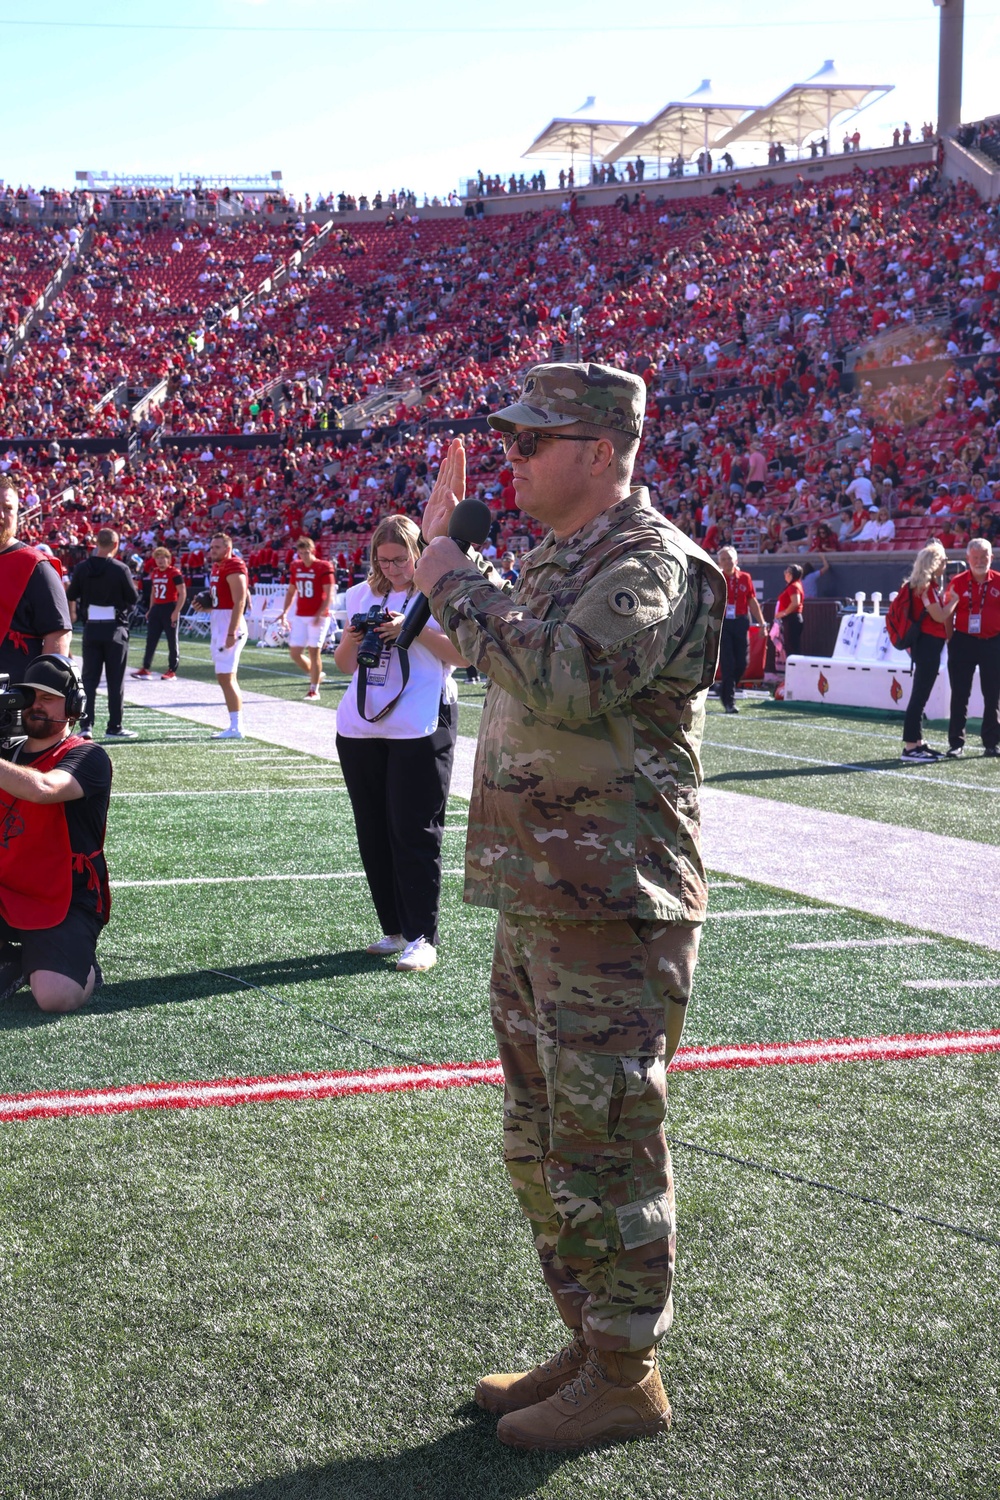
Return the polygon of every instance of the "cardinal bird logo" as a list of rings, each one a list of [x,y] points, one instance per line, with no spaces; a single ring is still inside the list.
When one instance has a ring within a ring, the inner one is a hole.
[[[818,680],[817,685],[819,693],[824,697],[829,691],[830,685],[828,680],[821,671]]]
[[[898,678],[894,676],[892,680],[890,691],[891,696],[894,702],[898,702],[903,696],[903,690]]]

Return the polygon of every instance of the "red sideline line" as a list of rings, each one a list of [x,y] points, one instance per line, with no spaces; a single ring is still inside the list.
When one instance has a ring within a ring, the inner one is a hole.
[[[145,1109],[178,1109],[332,1098],[363,1094],[503,1083],[500,1065],[496,1060],[346,1072],[305,1073],[281,1076],[232,1078],[202,1081],[129,1084],[100,1089],[52,1091],[0,1096],[0,1122],[81,1115],[122,1113]],[[672,1071],[867,1061],[891,1061],[1000,1051],[1000,1030],[976,1031],[681,1048],[671,1063]]]

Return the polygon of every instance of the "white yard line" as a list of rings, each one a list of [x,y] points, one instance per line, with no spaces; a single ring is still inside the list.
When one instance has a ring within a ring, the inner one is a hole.
[[[815,917],[840,916],[844,914],[842,909],[801,907],[790,907],[786,908],[768,908],[725,911],[708,911],[706,920],[741,920],[763,918],[773,918],[794,916]]]
[[[364,871],[295,873],[214,877],[179,877],[170,879],[113,881],[113,890],[128,889],[146,889],[170,887],[257,883],[317,882],[366,878]],[[464,867],[442,869],[442,875],[455,876],[464,874]]]
[[[990,979],[947,979],[907,980],[903,981],[904,987],[913,990],[987,989],[1000,988],[1000,978]]]
[[[321,784],[307,787],[296,784],[291,786],[255,788],[244,788],[180,789],[169,789],[153,791],[139,791],[113,792],[114,801],[125,799],[150,799],[162,797],[188,798],[199,797],[213,797],[218,799],[235,796],[271,796],[287,794],[299,795],[304,791],[311,791],[346,794],[346,787],[330,784]]]
[[[841,939],[837,940],[790,943],[785,946],[790,951],[835,950],[843,948],[870,949],[906,947],[913,946],[934,945],[938,942],[937,938],[918,936],[903,936],[866,939]]]

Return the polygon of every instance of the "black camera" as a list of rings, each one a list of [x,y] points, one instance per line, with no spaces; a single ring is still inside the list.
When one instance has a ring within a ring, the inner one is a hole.
[[[0,739],[6,739],[21,732],[19,714],[35,700],[34,690],[29,687],[10,687],[10,678],[8,674],[0,674]]]
[[[388,611],[377,605],[372,605],[366,613],[353,615],[351,619],[352,630],[363,632],[363,638],[358,649],[357,660],[360,667],[371,669],[377,667],[386,644],[375,632],[377,627],[391,622],[392,616]]]

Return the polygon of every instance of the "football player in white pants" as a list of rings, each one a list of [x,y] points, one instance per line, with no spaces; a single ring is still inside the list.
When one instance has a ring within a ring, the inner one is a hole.
[[[239,658],[248,636],[244,615],[249,593],[248,570],[243,560],[233,556],[231,536],[218,532],[210,541],[210,556],[212,565],[210,578],[211,600],[211,649],[214,669],[229,712],[229,727],[213,735],[213,739],[242,739],[242,699],[237,678]]]
[[[322,676],[321,649],[330,625],[330,608],[334,576],[333,565],[316,556],[312,538],[302,536],[296,544],[296,559],[291,563],[289,584],[277,625],[290,627],[289,646],[291,660],[311,679],[306,701],[319,702]],[[295,611],[289,620],[288,611],[294,598]]]

